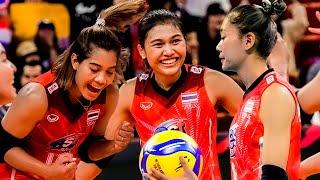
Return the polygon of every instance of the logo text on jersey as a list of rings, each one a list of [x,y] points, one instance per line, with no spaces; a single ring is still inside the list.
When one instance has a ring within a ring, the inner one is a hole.
[[[238,125],[236,124],[234,124],[230,127],[229,132],[229,145],[230,153],[230,157],[234,157],[235,156],[236,148],[236,132]]]
[[[58,85],[55,81],[54,83],[47,88],[48,92],[51,94],[60,87]]]
[[[65,136],[58,139],[57,139],[49,144],[50,148],[50,149],[55,150],[66,152],[66,151],[70,151],[76,144],[79,140],[81,136],[81,134],[72,134]]]

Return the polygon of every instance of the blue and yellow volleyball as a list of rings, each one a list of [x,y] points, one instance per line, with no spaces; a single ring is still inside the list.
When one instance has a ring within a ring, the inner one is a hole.
[[[166,130],[158,133],[151,137],[146,143],[141,150],[139,158],[139,168],[142,173],[148,173],[152,167],[165,175],[169,177],[177,177],[183,175],[183,168],[178,157],[182,156],[186,162],[189,168],[193,170],[197,176],[200,174],[202,168],[203,158],[200,150],[197,144],[193,138],[182,132],[174,130]]]

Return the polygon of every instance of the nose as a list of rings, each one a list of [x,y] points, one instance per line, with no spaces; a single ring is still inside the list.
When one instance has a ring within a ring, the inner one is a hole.
[[[167,56],[171,56],[174,52],[171,46],[170,45],[166,45],[168,46],[165,46],[163,51],[163,55]]]
[[[9,60],[9,64],[11,68],[12,68],[15,73],[17,70],[16,66],[10,61]]]
[[[217,44],[216,49],[216,51],[221,52],[221,41]]]
[[[102,72],[100,72],[100,74],[99,72],[95,78],[95,80],[98,84],[102,85],[105,84],[107,80],[106,75]]]
[[[99,72],[101,73],[98,73],[94,80],[95,80],[96,83],[101,86],[106,86],[112,83],[114,79],[115,74],[110,75],[104,72]]]

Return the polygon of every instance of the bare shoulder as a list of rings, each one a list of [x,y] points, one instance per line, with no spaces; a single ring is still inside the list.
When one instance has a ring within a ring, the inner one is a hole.
[[[38,83],[34,83],[32,82],[23,87],[19,92],[17,97],[15,99],[5,117],[2,121],[2,125],[10,132],[14,133],[18,137],[25,137],[41,119],[42,119],[46,112],[48,107],[48,101],[46,91],[44,87]],[[19,124],[19,126],[15,125]]]
[[[126,82],[126,83],[121,86],[120,91],[122,93],[127,93],[132,94],[134,93],[136,84],[137,78],[133,78],[131,79]]]
[[[274,102],[285,103],[294,103],[294,97],[292,93],[290,92],[288,88],[281,84],[277,83],[274,83],[268,87],[264,92],[262,96],[262,100],[266,100]]]
[[[227,91],[236,91],[241,97],[243,92],[240,87],[232,78],[221,72],[207,68],[206,68],[204,76],[204,83],[206,87],[208,93],[213,92],[213,91],[219,93],[219,92],[224,93]]]
[[[218,83],[221,87],[222,86],[225,84],[236,84],[234,80],[232,78],[225,74],[221,72],[207,68],[205,70],[204,78],[205,84],[211,86],[209,85],[217,86]]]
[[[29,83],[20,90],[17,97],[15,101],[19,101],[17,102],[23,101],[28,102],[28,105],[30,105],[30,103],[38,105],[43,105],[48,103],[46,91],[44,87],[40,84],[38,83],[32,82],[30,83]]]
[[[294,95],[290,92],[288,88],[281,84],[277,83],[274,83],[268,87],[263,93],[261,98],[260,115],[264,124],[267,123],[277,123],[275,124],[284,123],[291,123],[296,111],[296,104],[294,99]],[[279,121],[280,118],[283,121]]]

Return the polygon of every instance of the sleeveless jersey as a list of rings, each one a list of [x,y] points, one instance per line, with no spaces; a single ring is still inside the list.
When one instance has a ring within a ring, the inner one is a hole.
[[[43,118],[33,129],[26,138],[27,143],[27,147],[23,148],[31,155],[44,163],[49,164],[54,163],[56,159],[60,154],[65,152],[72,153],[74,157],[78,157],[78,147],[91,133],[97,120],[103,117],[105,110],[105,93],[101,94],[97,100],[95,100],[87,111],[81,109],[73,109],[69,106],[71,101],[65,102],[69,95],[64,95],[66,92],[59,88],[58,84],[56,83],[54,74],[48,72],[33,80],[44,86],[46,90],[48,102],[48,108]],[[17,170],[4,163],[0,163],[0,180],[7,179],[11,180],[15,179],[19,180],[32,179],[42,179],[36,176],[29,176],[25,173]]]
[[[268,70],[259,77],[251,86],[245,94],[240,111],[236,115],[234,118],[229,131],[229,142],[230,152],[231,172],[233,180],[259,180],[261,177],[261,165],[262,167],[261,157],[263,142],[263,137],[264,131],[263,124],[259,116],[261,97],[264,92],[271,84],[276,83],[283,85],[290,91],[295,100],[296,108],[294,117],[292,121],[291,128],[290,147],[287,165],[285,166],[290,180],[298,180],[298,175],[300,163],[300,132],[301,128],[298,102],[293,87],[285,80],[280,77],[277,73],[272,70]]]
[[[209,99],[204,84],[204,67],[185,65],[187,66],[182,67],[182,74],[177,83],[168,91],[171,91],[169,97],[162,94],[160,90],[165,91],[161,89],[157,91],[155,84],[155,80],[151,77],[153,73],[147,74],[142,74],[137,78],[134,98],[131,111],[137,131],[141,140],[142,145],[154,134],[163,130],[174,129],[182,131],[191,136],[198,144],[203,155],[204,162],[200,179],[216,179],[220,180],[221,178],[219,168],[216,145],[217,123],[216,111],[213,105]]]

